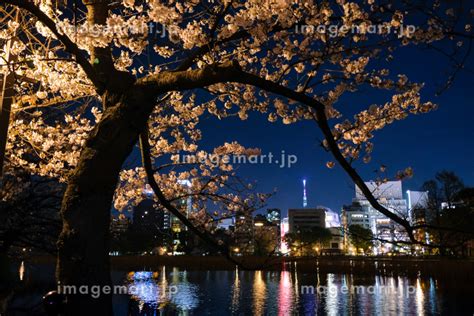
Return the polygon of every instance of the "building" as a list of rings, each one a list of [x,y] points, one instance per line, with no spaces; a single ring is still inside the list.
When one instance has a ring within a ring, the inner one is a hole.
[[[351,205],[344,205],[342,209],[342,222],[343,227],[348,227],[352,225],[358,225],[371,230],[371,223],[370,223],[368,207],[367,205],[363,206],[357,201],[353,201]]]
[[[170,217],[168,212],[156,206],[156,202],[151,199],[145,199],[138,204],[134,209],[132,218],[131,231],[136,240],[136,243],[142,243],[139,241],[141,240],[145,241],[155,247],[168,245],[170,237]],[[136,247],[141,245],[137,244]]]
[[[170,223],[172,235],[173,236],[172,241],[173,254],[182,254],[190,250],[194,245],[198,244],[198,237],[188,233],[188,227],[181,222],[177,217],[170,213]],[[178,200],[174,202],[174,206],[188,217],[193,210],[193,202],[191,196],[187,196]],[[190,193],[191,189],[191,182],[188,180],[178,180],[178,184],[180,184],[183,189],[182,194]]]
[[[288,209],[288,215],[289,233],[296,233],[299,231],[310,230],[314,227],[320,227],[324,228],[326,223],[325,219],[326,213],[326,209],[322,208],[305,208],[301,209]]]
[[[344,235],[342,229],[342,227],[329,227],[328,229],[330,230],[332,237],[327,248],[323,250],[326,254],[342,254],[344,249]]]
[[[286,254],[290,251],[289,250],[285,241],[284,240],[285,235],[289,232],[289,222],[288,217],[286,217],[281,220],[280,231],[280,251],[282,254]]]
[[[408,208],[409,210],[412,225],[422,225],[434,223],[435,219],[435,211],[429,208],[429,202],[428,191],[413,191],[409,190],[405,193],[407,193]],[[414,231],[415,238],[418,240],[422,240],[429,245],[432,239],[426,229],[418,229]]]
[[[276,208],[272,209],[267,209],[267,213],[266,218],[269,222],[274,224],[280,226],[281,222],[281,210]]]
[[[234,252],[242,254],[253,254],[254,250],[253,241],[253,235],[254,231],[253,226],[253,219],[251,214],[240,212],[238,212],[235,217],[234,240]]]
[[[409,214],[410,214],[411,223],[414,224],[422,217],[424,222],[431,222],[432,219],[434,219],[428,211],[429,201],[428,191],[416,191],[406,190],[407,196]]]
[[[134,229],[147,232],[154,231],[168,231],[170,227],[170,217],[167,211],[155,207],[156,202],[151,199],[145,199],[136,206],[133,211],[133,223]]]
[[[325,209],[325,227],[328,228],[337,227],[341,227],[341,224],[339,214],[331,210],[330,208],[322,206],[319,206],[316,208],[321,209]]]
[[[235,225],[235,218],[233,217],[229,217],[231,218],[226,218],[220,219],[217,225],[218,230],[219,229],[222,229],[228,231],[233,230],[233,229]]]
[[[343,207],[343,214],[344,230],[347,232],[349,225],[359,225],[371,229],[375,237],[383,240],[392,241],[406,240],[407,236],[405,230],[399,225],[381,213],[373,207],[359,188],[355,184],[355,196],[351,205]],[[411,216],[408,210],[407,200],[403,196],[402,185],[402,181],[390,181],[383,183],[378,183],[371,181],[365,183],[379,203],[392,212],[403,218],[410,220]],[[377,243],[375,249],[376,253],[391,251],[391,243],[385,244],[385,247],[381,247],[381,243]]]

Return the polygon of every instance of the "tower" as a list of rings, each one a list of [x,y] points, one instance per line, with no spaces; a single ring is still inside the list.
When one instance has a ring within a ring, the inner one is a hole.
[[[303,179],[303,208],[306,208],[307,207],[307,203],[306,188],[306,179]]]

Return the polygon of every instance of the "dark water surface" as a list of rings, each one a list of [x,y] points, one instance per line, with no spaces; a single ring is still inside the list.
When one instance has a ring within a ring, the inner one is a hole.
[[[137,272],[129,274],[127,283],[134,294],[131,301],[116,301],[115,306],[117,312],[128,310],[129,315],[288,315],[399,315],[474,315],[474,291],[473,287],[455,286],[450,288],[432,278],[419,278],[411,279],[404,277],[361,276],[338,274],[299,273],[294,271],[183,271],[176,268],[163,268],[150,277],[150,273]]]
[[[474,286],[457,281],[436,279],[427,277],[412,278],[400,276],[378,276],[372,275],[320,273],[316,268],[314,272],[297,272],[297,268],[287,271],[191,271],[170,267],[162,267],[155,271],[113,271],[112,276],[115,285],[125,289],[129,293],[114,295],[113,300],[115,315],[317,315],[474,315]],[[52,266],[26,266],[23,278],[31,284],[32,289],[16,295],[12,303],[20,309],[9,315],[42,315],[39,308],[28,310],[31,306],[39,306],[42,295],[51,289],[55,289]]]

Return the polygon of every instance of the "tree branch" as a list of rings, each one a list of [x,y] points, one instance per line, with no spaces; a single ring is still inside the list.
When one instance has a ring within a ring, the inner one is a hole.
[[[142,132],[139,139],[143,166],[146,172],[148,181],[150,185],[162,206],[175,216],[196,235],[208,244],[218,251],[222,252],[228,260],[240,267],[246,269],[241,263],[231,256],[229,247],[224,244],[221,245],[207,234],[199,229],[181,212],[174,206],[170,202],[164,195],[154,177],[153,169],[150,154],[150,147],[147,132]]]
[[[96,72],[83,53],[84,53],[69,37],[65,35],[60,33],[56,27],[56,23],[51,19],[33,3],[27,0],[2,0],[4,2],[25,10],[32,14],[34,16],[50,30],[65,47],[68,52],[75,56],[77,62],[82,68],[94,85],[100,95],[104,88],[104,83],[100,81],[99,77]]]

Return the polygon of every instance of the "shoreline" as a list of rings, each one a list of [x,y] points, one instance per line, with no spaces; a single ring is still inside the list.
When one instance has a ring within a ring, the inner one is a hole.
[[[305,257],[268,257],[244,256],[235,258],[241,261],[246,270],[257,270],[272,271],[295,270],[302,272],[341,273],[368,275],[404,276],[413,277],[432,277],[442,279],[458,279],[464,282],[474,281],[474,259],[437,258],[387,257],[335,256]],[[127,256],[111,256],[111,270],[129,271],[157,269],[162,266],[170,266],[192,271],[213,270],[235,270],[236,266],[225,258],[221,256],[160,256],[156,255],[140,256],[127,255]],[[46,264],[56,264],[56,258],[51,256],[39,256],[28,259],[29,263]]]

